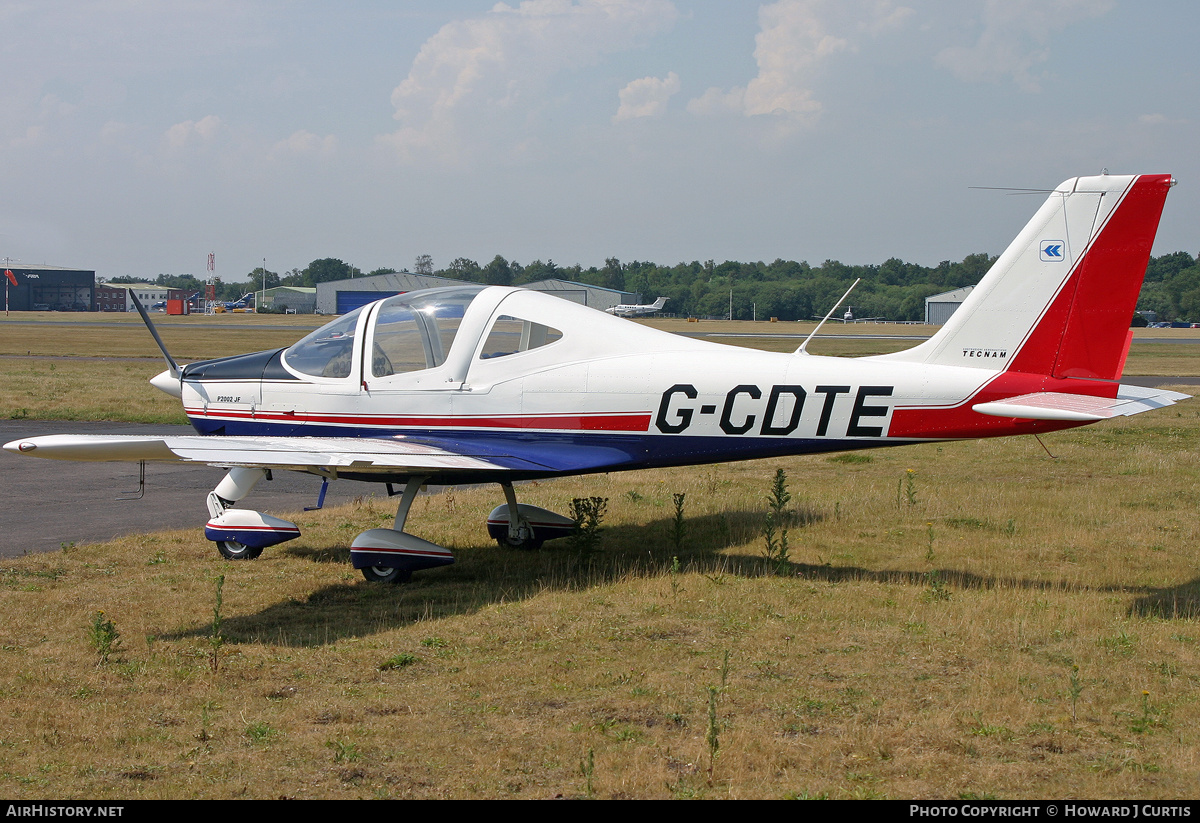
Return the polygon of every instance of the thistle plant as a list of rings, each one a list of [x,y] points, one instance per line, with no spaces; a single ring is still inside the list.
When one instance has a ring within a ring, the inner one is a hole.
[[[107,664],[111,656],[120,651],[120,635],[113,621],[106,618],[102,610],[95,613],[90,624],[87,635],[90,644],[100,658],[100,665]]]
[[[669,528],[669,535],[677,557],[682,552],[687,530],[684,513],[685,493],[675,493],[673,497],[674,507],[674,514],[672,522]]]
[[[223,593],[224,575],[219,575],[216,581],[216,589],[214,609],[209,641],[210,649],[210,665],[214,674],[219,671],[220,656],[225,640],[221,630],[223,620],[221,612],[223,604]]]
[[[589,748],[586,757],[581,760],[579,766],[580,772],[585,781],[585,796],[590,799],[595,796],[593,779],[595,770],[594,753],[594,749]]]
[[[572,541],[579,555],[580,560],[590,560],[598,549],[601,529],[600,525],[606,512],[608,501],[606,497],[574,498],[570,505],[570,515],[578,527],[572,536]]]
[[[718,754],[720,745],[719,736],[719,724],[716,705],[718,692],[718,687],[709,686],[708,691],[708,721],[705,741],[707,746],[709,758],[708,771],[708,785],[712,785],[716,758]]]
[[[1084,688],[1079,676],[1079,665],[1073,664],[1068,675],[1069,682],[1068,695],[1071,701],[1071,710],[1072,722],[1076,722],[1077,718],[1077,702],[1082,693]]]
[[[764,555],[768,563],[774,566],[775,573],[782,573],[790,562],[787,525],[791,517],[786,508],[791,499],[791,495],[787,490],[786,475],[783,469],[777,469],[772,483],[771,492],[767,498],[768,510],[763,528],[763,535],[765,543]]]

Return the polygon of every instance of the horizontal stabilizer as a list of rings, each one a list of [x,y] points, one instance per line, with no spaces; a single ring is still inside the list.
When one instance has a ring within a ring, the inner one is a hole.
[[[971,406],[974,411],[990,416],[1036,420],[1092,422],[1119,416],[1127,416],[1171,405],[1190,396],[1178,392],[1127,385],[1120,385],[1117,398],[1107,398],[1056,392],[1038,392]]]

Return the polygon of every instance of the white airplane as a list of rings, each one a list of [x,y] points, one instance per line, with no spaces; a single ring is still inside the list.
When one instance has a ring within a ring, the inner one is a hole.
[[[841,318],[831,318],[837,320],[837,319],[846,324],[861,322],[872,322],[886,319],[882,317],[856,318],[853,314],[852,307],[848,307]],[[813,319],[824,320],[831,319],[828,317],[823,318],[815,315]]]
[[[1056,189],[949,321],[932,338],[905,352],[853,359],[766,352],[679,337],[537,292],[505,287],[455,286],[391,296],[333,320],[289,348],[205,361],[179,368],[159,342],[169,366],[151,384],[182,399],[196,436],[45,436],[14,440],[3,447],[18,454],[71,460],[182,461],[229,468],[209,497],[206,535],[226,558],[254,558],[266,547],[299,536],[295,523],[232,506],[273,470],[308,472],[323,477],[405,485],[393,527],[366,530],[351,543],[352,564],[369,580],[399,582],[416,570],[452,563],[452,552],[404,531],[412,501],[423,484],[500,483],[508,503],[491,512],[487,530],[504,546],[533,548],[573,530],[572,520],[516,501],[512,483],[528,479],[1054,431],[1171,405],[1188,395],[1119,384],[1131,337],[1130,322],[1166,195],[1174,181],[1169,175],[1101,176],[1069,179]]]
[[[606,309],[607,313],[622,317],[631,317],[652,314],[661,310],[669,298],[664,297],[660,297],[652,304],[622,304]]]

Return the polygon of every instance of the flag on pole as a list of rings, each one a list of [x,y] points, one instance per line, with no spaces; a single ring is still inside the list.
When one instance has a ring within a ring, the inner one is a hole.
[[[5,269],[5,275],[12,286],[17,286],[18,284],[14,274],[10,269]]]

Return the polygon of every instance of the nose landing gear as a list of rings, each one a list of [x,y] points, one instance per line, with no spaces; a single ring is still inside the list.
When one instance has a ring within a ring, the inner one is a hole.
[[[205,537],[214,542],[222,556],[230,560],[245,560],[258,558],[265,548],[300,536],[300,530],[294,523],[255,511],[228,507],[248,494],[259,480],[266,476],[266,470],[259,468],[233,467],[207,498],[210,518],[205,527]]]

